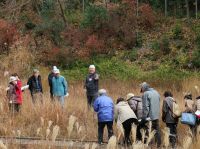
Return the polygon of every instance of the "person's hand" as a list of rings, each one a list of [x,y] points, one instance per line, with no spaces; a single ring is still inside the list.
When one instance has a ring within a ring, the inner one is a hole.
[[[99,74],[95,74],[95,80],[98,80],[100,75]]]
[[[69,93],[68,93],[64,96],[67,97],[69,96]]]

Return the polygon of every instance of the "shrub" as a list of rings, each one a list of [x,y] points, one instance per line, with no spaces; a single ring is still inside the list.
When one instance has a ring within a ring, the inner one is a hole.
[[[109,17],[108,14],[108,13],[106,8],[102,6],[91,5],[87,7],[85,11],[83,21],[81,22],[81,26],[85,28],[89,28],[90,27],[94,30],[96,30],[101,29],[103,25],[107,22]]]
[[[90,35],[87,40],[85,45],[86,45],[87,48],[91,49],[93,54],[98,53],[104,52],[100,50],[104,48],[104,42],[103,41],[98,39],[98,37],[94,35]]]
[[[200,68],[200,49],[196,50],[195,50],[193,54],[192,61],[193,65],[197,68]]]
[[[174,39],[181,39],[182,37],[182,28],[180,24],[176,24],[172,29],[172,34]]]
[[[7,52],[7,53],[9,52],[9,48],[16,39],[17,39],[18,35],[16,27],[13,25],[4,20],[0,19],[0,52]]]
[[[156,18],[152,9],[150,5],[146,4],[142,4],[139,8],[140,15],[139,24],[145,28],[149,29],[149,28],[153,27],[156,21]]]

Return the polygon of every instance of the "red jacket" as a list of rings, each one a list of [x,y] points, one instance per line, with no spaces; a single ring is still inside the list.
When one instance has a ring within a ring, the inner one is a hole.
[[[17,102],[18,104],[22,104],[22,90],[21,92],[22,83],[19,79],[17,82],[16,95],[17,93]]]

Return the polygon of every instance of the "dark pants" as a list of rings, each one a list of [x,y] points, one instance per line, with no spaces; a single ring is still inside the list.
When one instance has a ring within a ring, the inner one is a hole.
[[[133,118],[132,118],[130,119],[129,119],[122,123],[124,130],[124,136],[125,134],[124,142],[126,145],[131,144],[130,135],[132,127],[132,124],[137,122],[137,120]]]
[[[43,96],[42,92],[37,92],[35,93],[31,93],[32,99],[32,103],[34,104],[38,102],[39,100],[42,104],[43,102]]]
[[[108,140],[113,134],[113,121],[110,121],[106,122],[98,122],[98,142],[99,144],[103,143],[103,137],[104,127],[107,126],[108,136]]]
[[[156,133],[155,136],[155,142],[157,143],[157,147],[160,147],[161,145],[161,136],[160,131],[159,120],[153,120],[152,123],[152,132],[154,129]]]
[[[14,103],[10,104],[9,105],[9,110],[14,113],[17,112],[21,111],[20,110],[20,104]]]
[[[89,109],[91,107],[92,107],[94,102],[97,97],[97,95],[87,95],[87,100]]]
[[[170,132],[169,140],[172,147],[173,148],[175,148],[176,144],[177,136],[176,137],[177,133],[177,124],[175,123],[166,123],[166,126],[169,128]]]
[[[55,101],[53,94],[53,92],[51,88],[50,91],[50,95],[51,101]]]

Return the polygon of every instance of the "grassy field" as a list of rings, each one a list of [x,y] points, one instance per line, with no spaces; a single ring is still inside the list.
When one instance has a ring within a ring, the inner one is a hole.
[[[22,108],[21,113],[13,115],[9,113],[5,96],[5,92],[4,88],[7,86],[6,79],[2,78],[0,93],[1,98],[0,99],[0,136],[18,136],[39,137],[51,140],[53,136],[59,138],[71,139],[88,140],[97,140],[97,118],[95,113],[87,108],[85,92],[83,88],[83,81],[81,82],[69,83],[69,96],[66,100],[65,108],[63,110],[59,104],[60,103],[51,103],[49,98],[48,87],[46,80],[44,80],[44,86],[45,90],[44,97],[44,104],[32,105],[30,96],[28,90],[23,93],[24,98],[24,102]],[[183,110],[184,108],[184,102],[183,97],[186,92],[191,91],[195,98],[199,93],[198,88],[195,89],[195,86],[199,85],[200,79],[192,78],[181,81],[175,83],[171,82],[151,82],[152,87],[158,90],[162,97],[162,95],[165,90],[171,90]],[[132,92],[136,95],[140,95],[140,90],[139,86],[140,82],[134,81],[123,81],[105,80],[101,80],[100,87],[108,90],[108,95],[112,97],[114,101],[119,97],[125,97],[127,93]],[[188,141],[188,127],[181,124],[179,124],[178,129],[178,143],[181,148],[186,147],[185,140],[186,138]],[[199,139],[193,142],[190,147],[192,149],[197,149],[199,145]],[[56,132],[53,133],[53,129],[59,125],[59,129],[58,136]],[[118,136],[118,131],[115,123],[114,128],[115,135]],[[10,148],[20,148],[19,146],[13,145],[6,145]],[[164,129],[165,125],[161,122],[162,131]],[[39,147],[29,146],[25,148],[37,148]],[[104,139],[107,139],[106,130]],[[42,146],[41,148],[49,148],[46,146]],[[161,99],[161,107],[163,98],[163,96]],[[24,84],[27,81],[23,81]],[[200,138],[200,134],[198,137]]]

